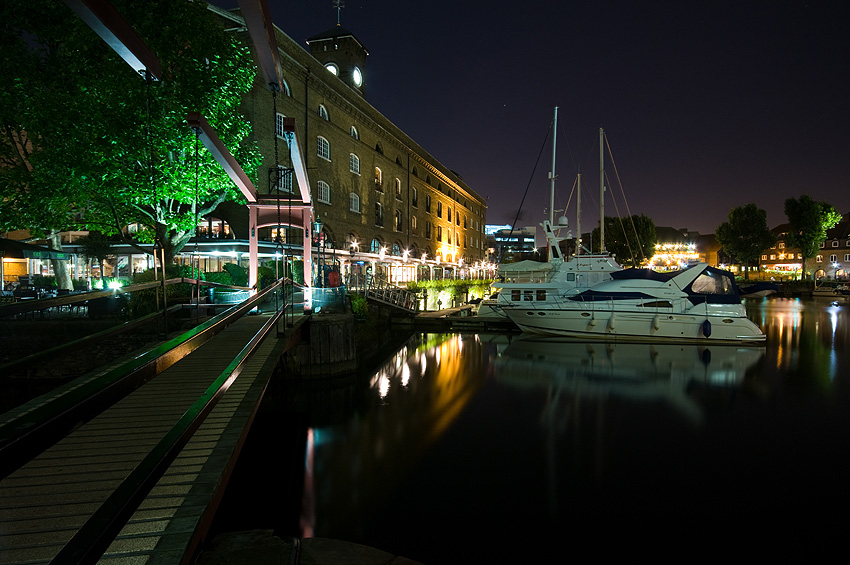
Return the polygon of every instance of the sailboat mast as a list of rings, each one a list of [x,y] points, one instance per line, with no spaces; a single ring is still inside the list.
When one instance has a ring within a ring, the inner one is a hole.
[[[550,224],[554,227],[554,214],[555,192],[555,168],[556,150],[557,128],[558,107],[556,106],[554,109],[553,133],[552,156],[552,163],[550,175]]]
[[[605,190],[604,177],[604,161],[603,138],[604,135],[602,127],[599,130],[599,143],[600,183],[600,252],[605,254],[604,221],[604,194]]]
[[[581,220],[580,222],[581,214],[581,173],[578,173],[577,178],[577,208],[576,229],[577,233],[576,238],[576,255],[579,255],[581,252],[581,239],[582,235],[581,228]]]

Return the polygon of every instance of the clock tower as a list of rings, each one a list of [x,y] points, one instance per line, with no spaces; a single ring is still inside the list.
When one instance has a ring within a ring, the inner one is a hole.
[[[336,76],[362,96],[365,96],[365,62],[369,52],[352,33],[338,25],[332,29],[309,38],[307,42],[311,55],[319,61],[328,71]]]

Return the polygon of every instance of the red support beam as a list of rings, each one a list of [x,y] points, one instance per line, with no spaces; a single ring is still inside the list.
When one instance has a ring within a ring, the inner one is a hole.
[[[107,0],[64,0],[66,4],[122,58],[137,72],[144,76],[146,71],[155,79],[159,80],[162,75],[162,68],[159,60],[137,33],[116,9]]]

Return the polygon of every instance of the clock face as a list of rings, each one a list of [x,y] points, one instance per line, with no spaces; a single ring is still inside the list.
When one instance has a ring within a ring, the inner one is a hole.
[[[358,87],[362,85],[362,75],[360,70],[358,67],[354,67],[352,74],[353,79],[354,83]]]
[[[338,76],[339,72],[338,66],[336,64],[332,63],[327,63],[325,66],[326,69],[336,76]]]

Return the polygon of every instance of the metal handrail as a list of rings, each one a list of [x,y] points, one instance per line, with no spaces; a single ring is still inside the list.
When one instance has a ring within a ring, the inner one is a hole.
[[[187,410],[177,423],[83,525],[50,563],[56,564],[75,563],[96,563],[106,550],[144,499],[213,409],[219,400],[237,378],[248,361],[273,327],[282,313],[280,308],[262,327],[259,331],[197,401]],[[272,288],[279,286],[280,280]]]
[[[77,423],[92,418],[199,347],[239,318],[251,310],[270,293],[281,286],[280,280],[240,304],[235,305],[220,314],[138,357],[130,363],[117,367],[96,378],[84,383],[0,426],[0,478],[4,477],[60,439]]]

